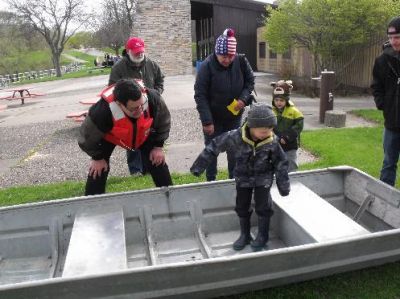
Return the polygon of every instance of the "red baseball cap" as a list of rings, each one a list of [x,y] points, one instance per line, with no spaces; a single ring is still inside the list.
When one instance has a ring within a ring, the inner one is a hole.
[[[145,51],[145,47],[144,42],[141,38],[135,37],[131,37],[126,43],[125,48],[126,50],[130,50],[135,54],[141,53]]]

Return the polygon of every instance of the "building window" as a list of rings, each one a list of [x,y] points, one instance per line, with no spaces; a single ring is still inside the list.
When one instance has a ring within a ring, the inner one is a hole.
[[[264,42],[260,42],[259,45],[259,58],[266,58],[266,43]]]
[[[271,50],[269,50],[269,58],[272,59],[276,59],[277,57],[277,53],[276,53]]]
[[[283,54],[282,58],[285,59],[291,59],[291,50],[290,49],[284,53]]]

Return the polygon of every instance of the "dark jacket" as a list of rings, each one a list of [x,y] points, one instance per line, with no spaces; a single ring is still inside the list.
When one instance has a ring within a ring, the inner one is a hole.
[[[241,117],[242,111],[236,116],[229,111],[226,107],[235,99],[241,99],[247,104],[250,95],[254,88],[254,76],[250,64],[244,55],[236,55],[234,60],[228,68],[223,67],[217,60],[216,55],[212,53],[201,65],[196,80],[194,88],[196,92],[194,96],[202,125],[212,124],[216,122],[222,123],[230,121]]]
[[[273,100],[272,104],[273,106],[273,111],[277,118],[277,125],[274,129],[275,133],[279,139],[281,138],[285,140],[285,144],[280,144],[282,148],[285,152],[291,150],[297,150],[299,146],[300,140],[300,133],[302,132],[304,124],[304,118],[302,113],[294,106],[293,102],[288,101],[284,109],[280,110],[276,107]]]
[[[246,122],[241,128],[227,132],[213,139],[211,143],[205,148],[195,161],[190,170],[193,174],[198,175],[203,172],[213,157],[217,157],[219,153],[231,148],[235,148],[235,157],[236,163],[234,173],[235,181],[239,187],[251,187],[262,186],[271,187],[275,173],[276,181],[279,192],[283,195],[287,195],[290,190],[290,184],[288,174],[288,162],[286,156],[278,142],[275,136],[266,139],[260,142],[256,143],[250,139],[247,124]]]
[[[138,65],[134,64],[126,54],[125,56],[116,63],[112,68],[109,79],[108,85],[115,84],[118,80],[131,78],[138,79],[142,79],[146,87],[150,89],[156,89],[161,95],[164,89],[164,77],[158,64],[150,59],[146,55],[142,62]]]
[[[376,58],[373,70],[373,80],[371,87],[373,91],[374,99],[377,109],[383,110],[385,128],[396,131],[400,131],[400,57],[400,53],[393,50],[392,46],[387,46],[379,57]]]
[[[89,113],[85,120],[81,125],[78,138],[78,143],[81,149],[95,160],[100,160],[104,158],[104,152],[103,147],[106,142],[102,137],[113,128],[113,123],[112,114],[108,103],[104,99],[100,99],[97,103],[90,108]],[[154,118],[151,130],[150,135],[144,144],[151,147],[162,147],[169,136],[171,121],[170,113],[164,101],[156,91],[148,90],[148,99],[150,115]],[[130,118],[133,123],[137,120]]]

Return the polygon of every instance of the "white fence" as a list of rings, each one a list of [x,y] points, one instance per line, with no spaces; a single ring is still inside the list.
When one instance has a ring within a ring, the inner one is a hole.
[[[27,72],[3,75],[0,75],[0,88],[9,86],[14,83],[17,83],[37,79],[42,79],[48,77],[56,77],[56,69],[50,69],[48,70],[33,71]],[[75,64],[71,64],[66,66],[61,66],[61,73],[64,74],[86,69],[86,65]]]

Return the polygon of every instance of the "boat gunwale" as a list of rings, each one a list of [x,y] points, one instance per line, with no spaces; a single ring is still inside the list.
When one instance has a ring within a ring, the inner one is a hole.
[[[187,189],[199,189],[205,186],[203,185],[212,186],[225,185],[228,183],[234,184],[234,179],[227,179],[218,181],[193,183],[163,187],[157,187],[145,189],[129,191],[108,193],[98,195],[80,196],[68,198],[43,201],[0,207],[0,214],[14,210],[42,208],[40,207],[45,206],[51,207],[54,206],[60,206],[60,207],[81,202],[86,204],[90,204],[110,198],[119,197],[127,195],[131,195],[139,193],[143,194],[154,193],[161,193],[167,194],[176,190]],[[335,172],[347,172],[354,171],[368,178],[369,179],[376,180],[375,178],[360,170],[349,166],[344,165],[342,166],[338,166],[312,170],[307,170],[289,173],[289,177],[292,178],[301,177],[321,173],[326,173],[330,171]],[[382,182],[378,181],[376,182],[384,184],[386,188],[391,188],[391,191],[396,191],[400,196],[400,191]]]

